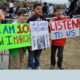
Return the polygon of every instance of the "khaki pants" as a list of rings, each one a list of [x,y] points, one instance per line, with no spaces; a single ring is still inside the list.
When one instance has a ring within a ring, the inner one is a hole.
[[[21,65],[23,61],[24,55],[24,48],[20,48],[18,54],[18,56],[16,57],[14,57],[10,54],[9,67],[9,69],[21,69]]]

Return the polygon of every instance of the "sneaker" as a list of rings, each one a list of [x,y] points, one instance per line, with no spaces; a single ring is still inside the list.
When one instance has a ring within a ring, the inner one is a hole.
[[[64,70],[64,67],[62,66],[58,68],[61,70]]]
[[[39,66],[35,69],[40,70],[40,66]]]
[[[28,67],[28,70],[32,70],[32,68],[30,67]]]
[[[34,69],[39,70],[40,70],[40,66],[36,67],[34,67]]]
[[[54,69],[54,65],[51,65],[50,68],[51,70]]]

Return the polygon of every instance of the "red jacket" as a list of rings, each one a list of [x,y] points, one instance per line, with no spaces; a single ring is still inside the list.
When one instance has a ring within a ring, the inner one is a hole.
[[[62,39],[53,40],[51,41],[51,45],[60,46],[64,46],[66,42],[66,38],[62,38]],[[56,21],[68,19],[67,17],[63,17],[61,18],[56,18],[51,20],[51,22]]]

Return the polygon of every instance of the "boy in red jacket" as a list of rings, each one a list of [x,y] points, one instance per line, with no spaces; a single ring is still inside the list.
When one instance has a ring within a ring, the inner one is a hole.
[[[55,56],[56,52],[57,48],[58,50],[58,54],[57,52],[58,60],[57,64],[59,68],[60,69],[64,69],[62,65],[63,58],[63,54],[64,46],[66,42],[66,38],[61,38],[63,39],[52,40],[51,43],[51,64],[50,69],[54,69],[56,62]],[[63,8],[59,5],[55,7],[54,10],[54,14],[55,14],[57,18],[52,19],[51,22],[55,21],[64,20],[68,19],[68,18],[63,16]]]

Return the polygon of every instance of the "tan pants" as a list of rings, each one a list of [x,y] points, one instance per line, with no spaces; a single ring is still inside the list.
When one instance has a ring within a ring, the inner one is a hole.
[[[24,48],[20,48],[18,54],[18,56],[16,57],[14,57],[10,54],[9,67],[9,69],[21,69],[21,65],[23,61],[24,55]]]

